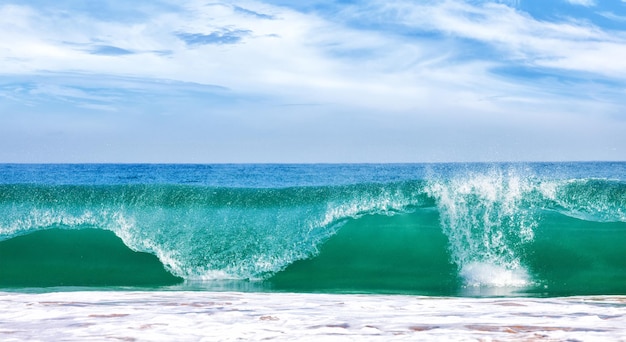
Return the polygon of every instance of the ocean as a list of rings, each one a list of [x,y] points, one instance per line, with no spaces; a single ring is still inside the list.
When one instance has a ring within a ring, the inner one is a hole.
[[[0,324],[0,337],[32,341],[34,328],[46,322],[48,334],[40,340],[82,340],[86,337],[105,340],[129,328],[129,317],[144,309],[154,315],[141,322],[148,328],[158,327],[149,320],[173,314],[173,304],[220,317],[219,324],[248,304],[256,325],[242,325],[253,333],[285,321],[279,315],[263,312],[262,307],[290,314],[293,322],[311,321],[310,305],[316,305],[316,318],[340,313],[346,302],[355,301],[370,309],[315,324],[319,329],[293,335],[299,329],[282,324],[281,338],[317,339],[323,336],[398,339],[414,338],[464,340],[482,338],[584,337],[626,341],[626,163],[620,162],[576,163],[367,164],[248,164],[184,165],[130,164],[0,164]],[[425,308],[439,307],[438,315],[449,320],[421,323],[413,321],[398,329],[407,317],[423,317]],[[226,325],[221,335],[189,335],[187,340],[253,338],[256,335],[238,335]],[[379,307],[378,315],[390,318],[385,324],[364,323],[362,316]],[[104,320],[118,323],[110,334],[101,331],[81,336]],[[143,338],[156,341],[176,332],[166,329]],[[77,326],[76,310],[93,311]],[[53,323],[44,318],[51,310],[58,313]],[[25,307],[33,316],[23,321]],[[522,317],[539,319],[517,324]],[[455,324],[451,316],[468,318]],[[282,305],[294,302],[289,312]]]

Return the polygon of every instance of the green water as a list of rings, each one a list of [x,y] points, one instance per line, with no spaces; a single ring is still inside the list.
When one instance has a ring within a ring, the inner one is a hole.
[[[403,293],[430,295],[489,295],[495,293],[488,288],[466,286],[458,265],[454,263],[449,239],[442,229],[438,212],[433,209],[422,209],[412,213],[388,215],[370,215],[347,221],[308,258],[295,261],[265,280],[234,280],[220,289],[248,289],[264,291],[325,292],[338,293]],[[0,287],[99,286],[139,286],[154,287],[185,284],[184,279],[171,274],[157,257],[149,253],[132,251],[113,232],[85,227],[81,229],[66,229],[54,228],[37,231],[0,242]],[[626,294],[626,259],[624,255],[626,236],[626,222],[592,222],[564,216],[553,212],[544,212],[531,242],[517,247],[516,252],[522,265],[530,275],[532,283],[526,286],[509,288],[505,294],[542,296],[596,294]],[[193,283],[199,288],[214,288],[211,280]]]
[[[267,281],[273,289],[312,292],[360,292],[393,293],[446,294],[454,292],[460,285],[455,264],[451,262],[447,248],[447,240],[439,225],[437,211],[427,210],[414,215],[373,216],[351,221],[344,225],[335,236],[321,246],[318,257],[297,261]]]
[[[623,163],[586,164],[560,165],[405,165],[283,166],[279,165],[225,166],[70,165],[52,166],[0,166],[0,199],[0,288],[77,286],[114,287],[125,286],[155,288],[172,285],[179,289],[268,291],[389,293],[474,296],[512,295],[547,296],[607,294],[626,294],[626,184]],[[218,185],[203,184],[207,173],[216,178]]]
[[[167,272],[160,261],[153,254],[131,251],[113,232],[94,229],[72,230],[50,229],[29,234],[0,242],[0,287],[37,287],[60,286],[161,286],[182,283],[182,278],[176,277]]]
[[[553,213],[546,216],[537,230],[535,239],[527,252],[527,263],[536,279],[540,280],[541,285],[530,291],[537,293],[545,292],[554,295],[620,294],[626,293],[626,224],[622,222],[591,223],[583,220],[561,216]]]

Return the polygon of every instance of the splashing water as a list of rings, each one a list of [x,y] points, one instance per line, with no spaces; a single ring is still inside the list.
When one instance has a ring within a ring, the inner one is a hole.
[[[441,226],[448,239],[452,261],[458,266],[460,275],[467,286],[525,286],[530,284],[530,276],[521,261],[522,246],[533,240],[537,222],[530,211],[531,206],[524,203],[528,198],[527,194],[533,190],[532,183],[512,170],[506,171],[493,169],[485,173],[470,172],[444,180],[435,178],[431,179],[425,191],[435,199],[440,213]]]

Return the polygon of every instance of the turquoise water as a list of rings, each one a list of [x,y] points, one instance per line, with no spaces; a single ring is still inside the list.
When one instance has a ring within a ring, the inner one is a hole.
[[[158,289],[167,286],[190,289],[351,293],[394,293],[461,296],[506,295],[552,296],[626,293],[626,163],[529,163],[517,164],[282,165],[0,165],[0,288],[75,286],[113,287],[136,286]]]

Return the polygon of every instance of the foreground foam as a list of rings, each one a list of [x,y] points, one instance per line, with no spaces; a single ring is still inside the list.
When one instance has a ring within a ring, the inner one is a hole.
[[[483,299],[403,296],[294,294],[178,292],[117,292],[63,292],[39,294],[0,293],[0,339],[7,340],[83,341],[88,340],[174,340],[181,341],[218,340],[261,340],[268,339],[284,341],[354,340],[365,341],[453,341],[486,340],[511,341],[532,340],[622,341],[626,339],[626,296],[578,297],[543,299],[533,298]]]

